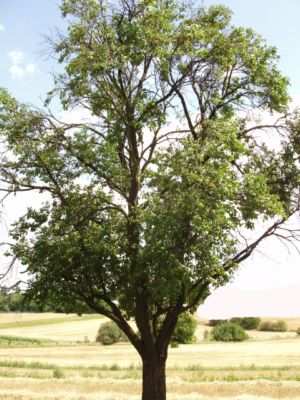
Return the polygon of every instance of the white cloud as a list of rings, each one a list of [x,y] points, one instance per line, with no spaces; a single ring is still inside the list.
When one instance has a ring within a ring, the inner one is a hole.
[[[23,78],[25,74],[25,70],[21,67],[18,65],[11,65],[9,69],[10,74],[13,79],[19,79]]]
[[[8,53],[10,54],[8,54],[12,64],[15,65],[19,65],[23,63],[24,57],[24,53],[21,51],[17,50],[13,50]]]
[[[34,64],[27,64],[25,68],[26,73],[31,74],[33,74],[36,70],[36,68]]]
[[[21,79],[25,77],[32,76],[36,71],[36,66],[32,63],[28,64],[24,62],[25,57],[23,52],[19,50],[13,50],[8,53],[11,62],[11,66],[9,67],[9,71],[12,78],[15,79]]]
[[[4,25],[0,24],[0,32],[6,31],[5,30],[5,29]]]
[[[75,108],[64,111],[59,115],[59,119],[65,123],[70,124],[78,124],[82,123],[91,124],[99,122],[97,117],[93,116],[88,110],[82,107],[75,107]]]

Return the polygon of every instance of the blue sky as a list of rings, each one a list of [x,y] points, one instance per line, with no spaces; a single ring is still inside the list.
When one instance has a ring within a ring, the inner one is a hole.
[[[16,0],[2,0],[0,3],[0,24],[3,27],[0,32],[0,50],[2,57],[2,61],[0,65],[0,86],[5,87],[19,99],[27,102],[40,104],[40,100],[51,87],[52,83],[51,73],[55,70],[56,66],[52,59],[47,54],[47,50],[48,46],[46,42],[45,35],[53,36],[57,27],[63,28],[64,22],[60,15],[58,0],[28,0],[24,1]]]
[[[299,22],[300,10],[300,0],[224,0],[220,2],[233,10],[234,14],[233,20],[235,24],[250,27],[254,29],[265,38],[270,45],[277,47],[280,58],[280,65],[282,72],[290,78],[291,86],[291,95],[299,96],[300,92],[300,73],[299,69],[300,63],[299,41],[300,35],[300,26]],[[205,0],[203,2],[206,6],[217,3],[211,0]]]
[[[55,68],[55,64],[47,55],[47,46],[43,35],[53,35],[57,27],[63,30],[64,24],[59,11],[60,0],[0,0],[0,52],[2,59],[0,66],[0,86],[5,87],[20,99],[33,103],[37,103],[51,87],[51,74]],[[268,43],[277,47],[281,57],[280,66],[283,72],[290,78],[291,84],[290,92],[292,96],[300,97],[300,75],[298,71],[300,63],[300,54],[298,50],[300,33],[299,17],[300,13],[300,0],[253,0],[249,1],[243,0],[224,0],[218,3],[225,4],[233,10],[234,14],[233,20],[235,24],[252,27],[267,39]],[[217,4],[214,0],[198,0],[205,5]],[[16,56],[20,58],[22,52],[22,61],[18,60]]]
[[[45,35],[53,35],[56,28],[64,29],[65,24],[60,16],[59,7],[59,0],[0,0],[0,52],[1,56],[0,73],[0,87],[5,87],[20,100],[41,106],[45,94],[52,86],[51,73],[58,69],[54,62],[47,54]],[[300,293],[300,270],[299,255],[292,251],[288,252],[272,240],[264,245],[260,251],[242,266],[234,282],[211,297],[203,309],[203,314],[207,316],[216,316],[243,313],[254,314],[259,312],[259,304],[253,301],[256,291],[268,291],[265,306],[262,312],[266,315],[274,314],[276,302],[284,289],[291,293]],[[230,7],[234,13],[233,22],[238,25],[251,27],[267,39],[268,43],[277,47],[280,57],[280,67],[283,73],[289,77],[291,84],[290,93],[299,103],[300,95],[300,53],[299,49],[300,27],[299,19],[300,13],[300,0],[224,0],[219,2]],[[17,200],[7,205],[7,220],[11,221],[16,217],[15,210],[31,204],[32,200],[23,198],[22,203]],[[295,296],[285,297],[286,303],[282,303],[282,310],[286,310],[286,314],[299,312],[298,310],[290,311],[295,302]],[[203,5],[217,4],[212,0],[202,0]],[[237,291],[252,293],[244,297],[239,296]],[[261,299],[260,294],[255,297]],[[222,303],[224,308],[219,308]]]

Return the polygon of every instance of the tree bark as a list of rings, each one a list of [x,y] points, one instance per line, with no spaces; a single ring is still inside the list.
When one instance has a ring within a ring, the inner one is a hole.
[[[166,358],[160,358],[152,357],[150,358],[143,359],[143,370],[142,393],[142,400],[166,400],[166,375],[165,371],[166,367]]]

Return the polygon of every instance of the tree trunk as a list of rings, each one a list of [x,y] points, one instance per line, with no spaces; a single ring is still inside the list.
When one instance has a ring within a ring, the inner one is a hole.
[[[164,358],[157,360],[157,358],[151,358],[149,359],[143,359],[143,379],[142,386],[143,384],[142,393],[142,400],[166,400],[166,375],[165,371],[166,365],[166,359]]]

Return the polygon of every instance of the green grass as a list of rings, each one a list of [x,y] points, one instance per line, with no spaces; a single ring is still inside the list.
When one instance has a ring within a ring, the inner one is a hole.
[[[123,367],[116,365],[104,365],[84,367],[78,366],[66,366],[64,367],[53,364],[49,364],[37,362],[19,362],[6,360],[8,361],[0,361],[0,377],[14,378],[23,377],[38,379],[70,379],[75,376],[87,379],[94,378],[107,379],[108,377],[116,381],[122,381],[130,379],[137,380],[141,379],[141,370],[140,366],[134,365],[127,367]],[[229,382],[253,381],[262,380],[273,382],[280,382],[281,380],[299,382],[300,380],[300,365],[295,368],[290,366],[282,367],[255,367],[251,365],[238,368],[204,368],[200,366],[192,366],[188,368],[168,368],[170,377],[177,376],[184,382],[190,383]]]
[[[7,335],[0,335],[0,347],[22,347],[26,346],[35,347],[39,347],[53,344],[54,345],[58,344],[54,341],[47,340],[41,339],[31,338],[15,336]]]
[[[172,370],[193,371],[234,371],[279,371],[277,370],[284,371],[290,371],[295,370],[300,371],[300,365],[296,366],[295,365],[291,366],[287,365],[283,366],[257,366],[253,364],[249,365],[232,366],[212,367],[203,367],[205,366],[194,364],[196,365],[191,365],[184,367],[177,366],[173,366],[168,369]]]
[[[26,369],[49,369],[54,370],[56,369],[86,371],[141,371],[141,365],[134,364],[127,366],[121,366],[117,364],[108,365],[106,364],[83,366],[77,365],[60,367],[59,365],[48,363],[44,363],[36,361],[30,362],[22,361],[0,360],[0,367]],[[252,371],[261,372],[265,371],[276,372],[300,371],[300,365],[296,366],[281,366],[277,367],[273,366],[266,366],[244,365],[233,367],[229,366],[225,367],[204,367],[200,365],[191,365],[186,367],[174,366],[167,368],[169,371],[198,372],[202,373],[207,372],[230,372],[231,375],[234,372],[243,372]]]
[[[72,322],[85,321],[90,320],[101,319],[101,315],[87,314],[89,315],[79,316],[73,316],[62,318],[37,319],[25,321],[17,321],[0,323],[0,329],[20,328],[31,327],[56,324],[62,324]]]
[[[18,361],[4,360],[0,360],[0,367],[10,368],[27,369],[49,369],[53,370],[58,369],[62,369],[58,365],[49,363],[44,363],[33,361],[34,362]],[[80,366],[66,366],[62,368],[65,370],[82,370],[105,371],[121,371],[140,370],[141,367],[137,365],[131,365],[127,367],[122,367],[117,364],[108,365],[102,364],[103,365]]]
[[[27,369],[41,369],[39,370],[49,369],[53,370],[59,368],[57,365],[53,364],[48,364],[35,361],[31,362],[20,361],[0,360],[0,367],[8,368]]]

